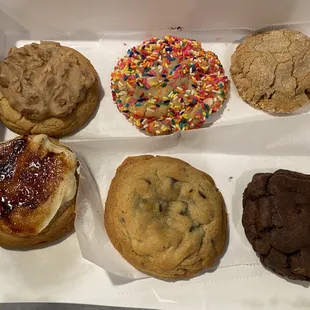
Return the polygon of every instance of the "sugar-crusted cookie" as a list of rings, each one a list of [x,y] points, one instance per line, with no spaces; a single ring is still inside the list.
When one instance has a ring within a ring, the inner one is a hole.
[[[230,72],[234,83],[242,99],[249,104],[256,108],[267,112],[282,113],[289,113],[309,103],[310,75],[310,38],[304,34],[297,31],[286,29],[270,31],[261,33],[247,37],[237,48],[231,58],[231,65]]]
[[[63,136],[74,132],[82,127],[94,113],[99,103],[99,81],[96,71],[89,61],[82,54],[71,48],[63,46],[55,42],[43,42],[39,44],[34,43],[18,48],[12,48],[7,57],[0,64],[0,108],[0,118],[7,127],[18,134],[46,134],[50,136]]]
[[[242,221],[246,235],[254,250],[260,255],[260,259],[263,265],[280,275],[292,279],[310,281],[310,207],[309,203],[310,199],[310,176],[296,172],[284,170],[279,170],[273,173],[261,173],[254,175],[252,180],[248,185],[244,192],[243,199],[243,214]]]
[[[201,127],[210,114],[219,111],[227,95],[229,84],[228,78],[224,74],[223,68],[218,58],[213,52],[204,50],[199,42],[192,40],[170,36],[162,38],[153,38],[144,42],[140,45],[129,49],[127,55],[119,60],[112,75],[112,81],[111,85],[113,98],[120,112],[124,114],[128,120],[138,128],[151,135],[162,135],[181,130],[187,130]]]
[[[227,232],[227,218],[223,199],[212,178],[207,174],[194,168],[184,161],[169,157],[145,155],[146,156],[128,157],[118,169],[109,190],[105,211],[105,226],[111,242],[124,258],[136,268],[145,273],[166,280],[175,280],[194,276],[213,265],[221,256],[225,248]]]

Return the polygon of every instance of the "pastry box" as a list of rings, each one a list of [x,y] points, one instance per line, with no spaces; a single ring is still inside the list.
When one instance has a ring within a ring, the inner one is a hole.
[[[310,174],[310,126],[309,104],[289,115],[276,115],[257,110],[243,102],[232,82],[228,98],[221,110],[209,117],[202,129],[155,137],[147,136],[130,124],[117,109],[113,101],[110,88],[111,74],[119,58],[125,55],[128,49],[154,36],[174,35],[200,41],[205,49],[214,52],[219,58],[230,81],[231,55],[243,38],[260,30],[287,28],[296,29],[310,36],[309,2],[305,0],[260,1],[226,0],[221,2],[196,0],[162,1],[88,0],[47,1],[33,0],[0,0],[0,60],[5,58],[10,48],[44,40],[55,41],[77,50],[89,59],[98,73],[102,87],[100,105],[94,117],[79,131],[61,140],[76,152],[81,161],[81,172],[78,196],[77,218],[75,223],[76,233],[50,246],[34,250],[14,251],[0,248],[0,299],[0,303],[29,302],[54,302],[162,309],[306,309],[310,307],[309,282],[285,280],[264,268],[247,240],[241,223],[243,190],[256,172],[272,172],[278,169],[288,169]],[[229,231],[229,240],[227,248],[217,268],[189,280],[166,282],[142,274],[126,263],[112,246],[104,229],[103,217],[105,201],[110,184],[117,168],[126,157],[142,154],[165,155],[182,159],[193,166],[210,174],[223,195],[228,215]],[[0,124],[1,142],[17,135]]]

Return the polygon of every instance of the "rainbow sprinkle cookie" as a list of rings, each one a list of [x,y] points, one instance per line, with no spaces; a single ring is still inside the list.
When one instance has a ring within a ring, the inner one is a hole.
[[[181,130],[188,130],[201,127],[209,115],[218,111],[226,97],[229,87],[229,81],[218,58],[214,53],[204,50],[199,42],[172,36],[167,36],[162,39],[154,38],[144,42],[140,45],[129,50],[126,56],[118,61],[114,71],[111,75],[111,86],[113,98],[119,110],[138,128],[152,135],[162,135]]]

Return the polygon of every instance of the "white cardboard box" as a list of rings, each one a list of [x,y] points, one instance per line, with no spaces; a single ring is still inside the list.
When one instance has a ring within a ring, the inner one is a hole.
[[[258,29],[269,26],[288,25],[310,35],[310,2],[306,0],[262,0],[258,1],[242,0],[205,1],[201,0],[160,0],[154,1],[126,0],[65,0],[0,0],[0,57],[3,58],[11,46],[21,46],[29,42],[48,39],[55,40],[80,51],[91,60],[99,74],[105,94],[96,117],[81,132],[65,139],[70,145],[83,153],[99,185],[103,202],[114,170],[126,155],[147,153],[164,154],[183,158],[195,166],[209,171],[223,192],[229,213],[230,227],[236,246],[228,248],[227,256],[234,258],[233,266],[223,265],[215,272],[206,274],[188,281],[169,283],[150,278],[136,281],[112,275],[82,257],[76,235],[72,235],[62,242],[43,249],[31,251],[7,251],[0,248],[0,302],[34,301],[84,303],[102,305],[145,307],[163,309],[310,309],[310,295],[307,283],[289,282],[265,270],[259,263],[246,241],[240,226],[241,213],[240,208],[241,185],[245,185],[250,172],[275,169],[280,167],[310,173],[309,157],[310,143],[309,108],[295,112],[296,116],[277,117],[252,109],[239,98],[232,84],[230,97],[222,113],[216,114],[208,120],[205,129],[184,133],[171,138],[172,144],[161,143],[159,139],[144,136],[126,121],[113,104],[110,92],[110,74],[118,58],[123,56],[128,48],[154,35],[174,34],[200,40],[205,48],[213,51],[219,56],[229,76],[230,57],[240,39]],[[5,140],[15,135],[1,126],[0,139]],[[238,262],[238,256],[242,255],[242,250],[250,254],[250,260]],[[227,181],[232,173],[234,177],[233,182]],[[178,26],[182,31],[175,31]]]

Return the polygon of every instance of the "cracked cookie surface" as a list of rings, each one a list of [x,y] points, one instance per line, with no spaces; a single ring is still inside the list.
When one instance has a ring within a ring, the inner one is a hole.
[[[194,276],[215,264],[222,254],[226,245],[227,227],[227,218],[223,198],[210,176],[181,160],[169,157],[145,155],[134,157],[128,157],[117,170],[109,190],[105,211],[105,224],[106,230],[113,245],[126,260],[137,269],[147,274],[166,280],[175,280]]]
[[[296,172],[284,170],[279,170],[273,173],[262,173],[256,174],[248,185],[244,192],[243,199],[243,212],[242,223],[244,227],[246,235],[254,250],[260,255],[260,259],[263,265],[280,275],[292,279],[310,281],[310,175],[306,175]]]
[[[287,29],[282,29],[261,33],[247,37],[237,48],[232,56],[230,72],[235,85],[241,98],[250,105],[258,109],[271,113],[289,113],[309,103],[310,83],[310,38],[300,32]]]

